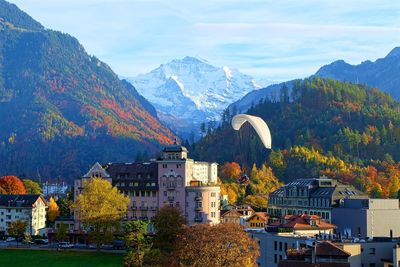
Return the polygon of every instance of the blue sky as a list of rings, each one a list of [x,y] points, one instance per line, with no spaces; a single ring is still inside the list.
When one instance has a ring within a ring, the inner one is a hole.
[[[304,77],[312,74],[321,66],[338,59],[343,59],[350,63],[357,64],[367,59],[374,60],[384,56],[393,48],[400,45],[400,1],[386,0],[278,0],[271,1],[237,0],[180,0],[34,0],[10,0],[48,28],[62,31],[77,37],[89,53],[96,56],[110,65],[117,74],[124,76],[134,76],[140,73],[145,73],[175,58],[182,58],[187,55],[200,57],[217,66],[226,65],[251,75],[276,81],[280,81]]]

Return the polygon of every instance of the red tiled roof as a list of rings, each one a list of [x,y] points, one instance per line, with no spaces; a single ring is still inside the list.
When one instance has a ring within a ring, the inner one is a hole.
[[[336,228],[336,226],[325,221],[320,219],[320,217],[316,215],[307,215],[304,214],[300,215],[287,215],[283,217],[284,221],[288,221],[286,223],[276,222],[269,224],[269,226],[274,226],[286,228],[292,228],[296,230],[318,229],[329,229]],[[309,221],[315,221],[315,225],[311,225]]]

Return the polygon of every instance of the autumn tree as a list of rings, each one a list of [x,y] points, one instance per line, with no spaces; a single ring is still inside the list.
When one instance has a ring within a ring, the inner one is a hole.
[[[42,192],[41,186],[36,182],[32,180],[28,179],[23,179],[23,183],[27,194],[41,194]]]
[[[17,240],[22,237],[24,237],[24,236],[27,231],[28,224],[27,221],[21,220],[11,221],[10,223],[7,230],[9,235],[17,238]]]
[[[68,235],[68,226],[66,224],[62,223],[60,224],[59,224],[56,230],[56,240],[60,242],[65,241],[67,239]]]
[[[60,212],[59,208],[56,202],[53,197],[50,197],[48,205],[47,215],[48,219],[50,222],[54,222],[55,219],[59,216]]]
[[[172,245],[176,240],[178,233],[182,230],[184,225],[186,224],[186,220],[181,213],[179,209],[165,205],[158,211],[153,220],[153,222],[156,232],[155,241],[154,239],[155,246],[161,250],[166,252],[170,252]]]
[[[152,247],[152,239],[147,235],[147,231],[148,223],[141,221],[131,221],[126,223],[124,227],[125,233],[124,240],[125,238],[125,243],[128,249],[127,255],[125,256],[124,263],[124,267],[140,267],[144,266],[145,255],[149,253]]]
[[[78,219],[89,229],[91,229],[91,235],[99,251],[100,245],[113,239],[113,234],[120,221],[126,214],[129,201],[129,197],[125,196],[115,187],[108,181],[100,178],[93,178],[90,180],[85,182],[82,192],[78,197],[73,207],[77,210]]]
[[[4,177],[0,177],[0,186],[6,193],[7,194],[26,194],[26,190],[25,187],[23,183],[18,177],[14,176],[2,176]]]
[[[225,224],[211,225],[201,224],[185,228],[178,236],[179,242],[175,242],[172,258],[176,266],[191,266],[195,267],[210,266],[220,267],[225,266],[234,267],[257,266],[256,260],[259,255],[259,248],[258,243],[247,234],[241,226],[233,224]]]
[[[221,179],[232,179],[232,178],[236,180],[240,176],[242,172],[241,168],[239,164],[235,162],[225,162],[223,166],[221,167],[219,175],[220,175]]]

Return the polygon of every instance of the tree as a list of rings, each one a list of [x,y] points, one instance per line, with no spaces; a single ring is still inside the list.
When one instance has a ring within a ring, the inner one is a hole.
[[[71,214],[71,208],[73,204],[73,200],[72,200],[68,198],[63,198],[59,197],[56,202],[59,208],[60,213],[59,216],[64,217],[69,217]]]
[[[259,248],[258,243],[247,234],[241,226],[233,224],[220,224],[212,226],[203,224],[185,228],[182,233],[178,236],[179,242],[175,242],[172,258],[176,265],[181,266],[191,266],[195,267],[206,266],[213,266],[218,267],[227,266],[231,267],[253,266],[257,266],[256,260],[259,255]]]
[[[0,186],[6,193],[7,194],[26,194],[26,190],[25,187],[23,183],[18,177],[14,176],[2,176],[4,177],[0,177]]]
[[[186,219],[182,215],[180,210],[176,208],[172,207],[166,205],[159,210],[155,216],[153,220],[154,225],[156,232],[154,243],[156,247],[165,252],[170,252],[172,244],[175,242],[177,235],[183,228],[186,223]]]
[[[119,222],[126,214],[129,201],[129,197],[125,196],[119,192],[117,188],[112,186],[109,181],[99,178],[93,178],[90,180],[85,182],[82,192],[78,197],[73,207],[77,210],[78,219],[86,226],[90,229],[93,239],[99,250],[102,243],[112,240],[114,231],[119,224]]]
[[[59,216],[60,212],[59,208],[56,202],[53,197],[50,197],[48,207],[47,213],[48,219],[50,222],[54,222],[55,219]]]
[[[125,243],[128,249],[128,253],[125,257],[125,267],[136,267],[134,266],[142,267],[144,264],[145,255],[149,253],[152,247],[152,242],[151,237],[147,236],[147,231],[148,223],[141,221],[129,221],[125,226],[125,233],[124,240],[125,238]]]
[[[27,194],[41,194],[42,192],[42,190],[39,184],[39,183],[36,182],[32,180],[28,179],[23,179],[23,183],[26,190]]]
[[[231,178],[236,179],[240,176],[242,171],[240,166],[238,163],[234,162],[225,162],[220,171],[220,177],[223,179],[227,179]]]
[[[62,223],[60,224],[59,224],[57,229],[56,230],[56,240],[60,242],[61,242],[67,239],[68,235],[67,236],[68,226],[66,224]]]
[[[28,224],[26,221],[22,220],[17,220],[12,222],[11,222],[8,227],[8,234],[17,238],[17,239],[24,236],[27,229]]]

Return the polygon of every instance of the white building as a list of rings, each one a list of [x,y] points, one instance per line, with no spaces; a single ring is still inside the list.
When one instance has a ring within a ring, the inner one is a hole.
[[[32,235],[39,235],[40,231],[45,228],[46,220],[46,201],[42,196],[38,195],[0,195],[0,235],[7,234],[8,227],[10,223],[15,221],[22,220],[27,222],[27,227],[26,231]]]
[[[64,182],[60,183],[49,183],[47,182],[42,184],[42,188],[43,194],[45,197],[49,196],[60,195],[64,195],[67,193],[68,189],[68,185],[65,183]]]

